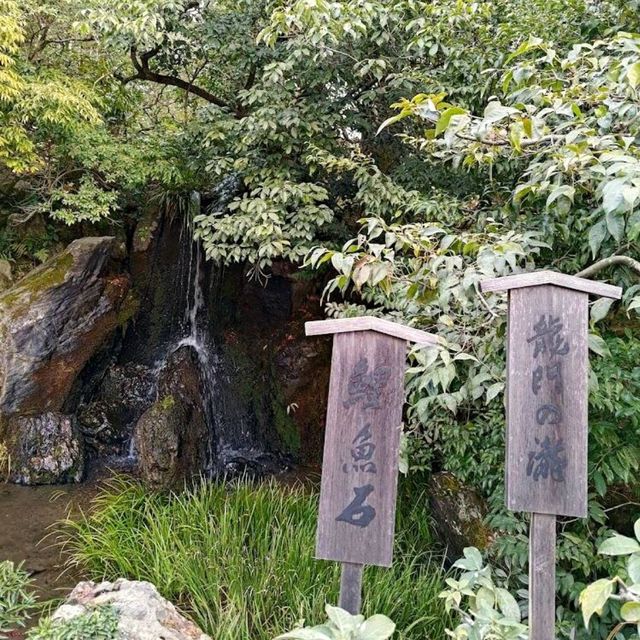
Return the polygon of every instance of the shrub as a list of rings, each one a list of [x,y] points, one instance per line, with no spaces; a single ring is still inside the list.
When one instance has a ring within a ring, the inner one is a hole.
[[[338,600],[339,564],[313,560],[314,541],[317,518],[317,497],[302,488],[283,488],[272,482],[256,486],[242,480],[230,484],[206,483],[176,496],[149,495],[140,484],[119,479],[111,481],[94,502],[94,510],[77,521],[66,521],[62,527],[64,542],[76,562],[95,579],[125,577],[153,582],[163,596],[177,603],[215,640],[268,640],[305,620],[316,622],[324,618],[325,603]],[[443,638],[447,615],[437,597],[443,585],[441,567],[433,552],[424,494],[412,488],[410,501],[400,501],[395,565],[390,570],[371,566],[365,570],[363,614],[385,613],[396,621],[400,638]]]

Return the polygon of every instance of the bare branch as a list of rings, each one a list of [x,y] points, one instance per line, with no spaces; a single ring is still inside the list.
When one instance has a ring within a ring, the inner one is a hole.
[[[160,49],[158,47],[139,55],[136,48],[132,47],[130,51],[130,57],[133,65],[136,71],[136,74],[122,80],[126,83],[136,80],[144,80],[167,86],[173,86],[199,97],[210,103],[226,109],[230,106],[223,100],[203,88],[186,81],[178,77],[162,74],[152,71],[149,66],[149,60],[159,53]]]
[[[628,267],[640,275],[640,261],[634,259],[629,256],[621,255],[614,255],[600,260],[576,274],[579,277],[588,278],[601,271],[611,266],[615,266],[620,265]]]

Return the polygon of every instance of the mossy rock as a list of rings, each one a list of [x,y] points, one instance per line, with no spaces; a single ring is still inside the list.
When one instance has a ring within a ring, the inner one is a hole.
[[[430,477],[428,490],[431,509],[439,539],[447,547],[447,558],[452,562],[462,556],[463,548],[472,546],[482,550],[487,548],[493,539],[493,532],[485,522],[488,511],[485,501],[476,491],[460,482],[451,472],[441,472]]]

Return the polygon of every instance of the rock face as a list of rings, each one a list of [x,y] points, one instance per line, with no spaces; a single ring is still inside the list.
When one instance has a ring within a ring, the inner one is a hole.
[[[52,616],[53,620],[65,621],[81,615],[98,606],[111,606],[117,611],[119,619],[118,628],[118,637],[122,640],[210,640],[195,624],[181,615],[171,603],[161,597],[154,585],[150,583],[120,579],[113,583],[109,582],[96,583],[92,582],[82,582],[77,585],[64,604],[57,609]]]
[[[432,514],[440,540],[447,545],[447,559],[452,562],[461,557],[465,547],[473,546],[481,550],[486,548],[492,540],[492,532],[484,522],[487,512],[487,507],[483,499],[472,489],[462,484],[452,473],[442,472],[433,475],[429,481],[429,497]]]
[[[129,289],[129,277],[121,274],[108,274],[114,241],[111,237],[89,238],[73,241],[67,249],[27,275],[0,296],[0,440],[9,443],[17,480],[24,483],[40,483],[74,481],[81,479],[84,464],[83,443],[75,421],[68,416],[76,409],[66,405],[75,383],[85,365],[117,327],[127,318],[127,296]]]
[[[12,418],[9,422],[8,434],[6,444],[10,458],[10,478],[13,482],[30,485],[78,482],[83,478],[85,459],[83,445],[75,417],[55,412],[48,412],[35,416],[24,416]]]
[[[158,380],[158,399],[142,416],[135,427],[134,440],[139,462],[139,471],[144,482],[153,489],[165,489],[178,488],[190,479],[206,471],[208,444],[211,438],[207,427],[206,410],[202,403],[202,380],[196,353],[188,347],[181,347],[170,356]]]
[[[0,296],[0,339],[2,346],[0,357],[0,417],[61,410],[78,374],[108,335],[123,320],[120,314],[129,289],[128,277],[121,275],[103,276],[103,271],[111,253],[113,241],[111,237],[85,238],[72,242],[67,249],[25,277]]]
[[[134,426],[147,408],[154,402],[156,395],[156,374],[150,367],[133,363],[122,365],[112,365],[106,372],[91,402],[81,407],[78,416],[80,428],[91,451],[97,456],[125,454]]]

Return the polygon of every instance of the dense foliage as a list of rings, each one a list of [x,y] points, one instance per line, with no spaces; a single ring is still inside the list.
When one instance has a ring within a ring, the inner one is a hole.
[[[69,234],[109,226],[117,233],[145,199],[200,190],[206,196],[225,184],[232,194],[224,208],[211,207],[196,219],[196,232],[210,258],[220,263],[245,262],[255,274],[268,273],[274,259],[296,260],[328,280],[326,302],[329,315],[377,314],[436,332],[446,339],[445,349],[413,351],[405,422],[412,468],[452,471],[485,494],[491,505],[490,524],[499,532],[492,550],[514,581],[526,570],[526,520],[504,510],[502,477],[505,301],[501,296],[482,297],[477,289],[480,279],[543,267],[609,280],[626,288],[622,304],[596,301],[591,306],[590,490],[589,519],[561,521],[559,550],[560,630],[585,634],[577,615],[577,598],[585,584],[612,573],[611,560],[596,555],[596,545],[607,536],[609,520],[638,506],[640,384],[638,327],[640,256],[640,12],[637,0],[242,0],[30,1],[0,0],[0,189],[0,257],[16,262],[40,260]],[[607,637],[610,623],[593,620],[589,638]]]

